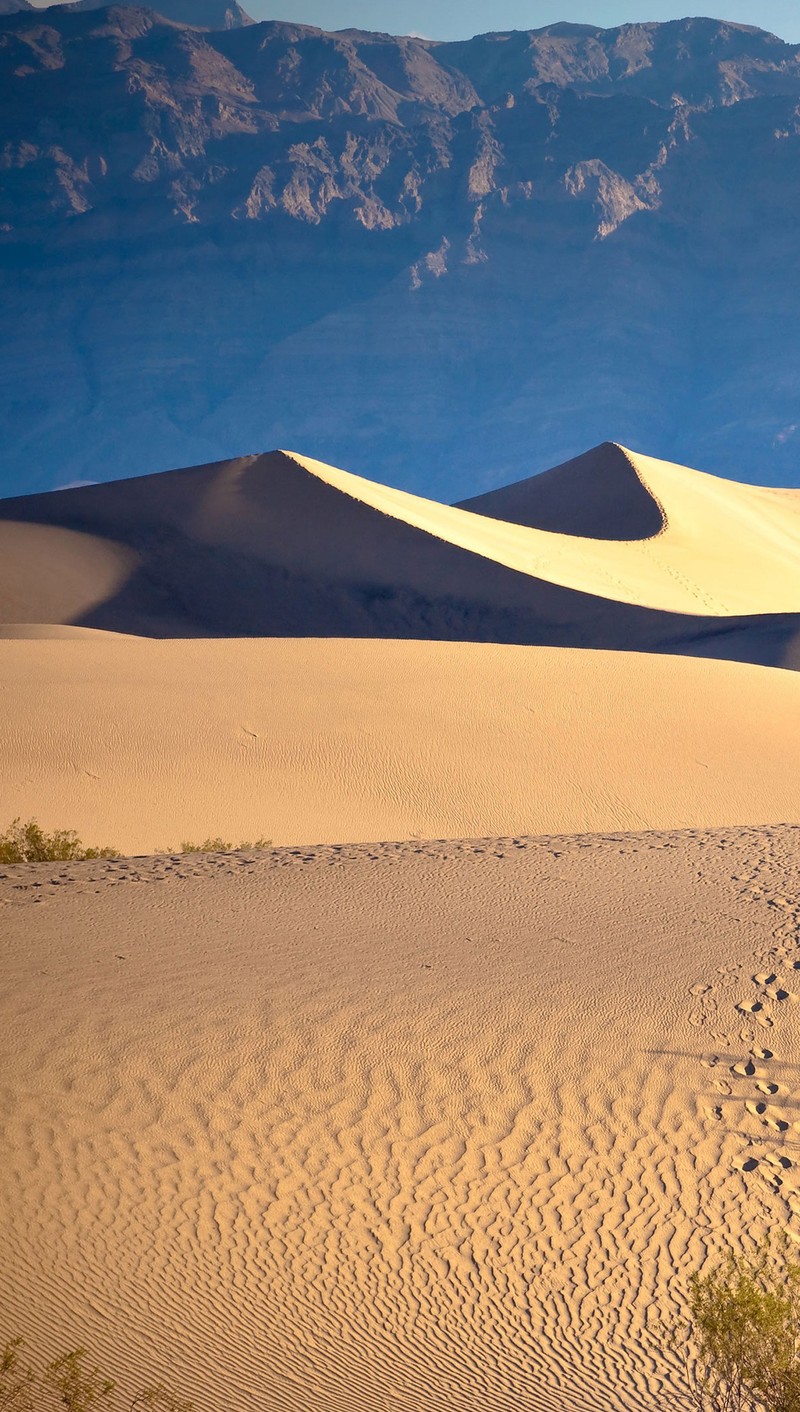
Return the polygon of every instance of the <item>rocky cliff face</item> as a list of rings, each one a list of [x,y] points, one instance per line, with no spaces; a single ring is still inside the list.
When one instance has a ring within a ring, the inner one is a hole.
[[[800,50],[753,28],[704,20],[598,29],[568,25],[448,44],[271,22],[223,28],[225,4],[207,32],[132,6],[19,13],[0,20],[0,258],[2,262],[0,413],[8,430],[0,486],[8,491],[164,468],[284,443],[425,492],[456,496],[537,469],[605,436],[752,480],[791,480],[800,439],[796,280],[800,186]]]

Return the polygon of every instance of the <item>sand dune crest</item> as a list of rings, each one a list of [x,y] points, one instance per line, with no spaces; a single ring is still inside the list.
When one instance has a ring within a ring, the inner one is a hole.
[[[534,480],[470,503],[471,509],[442,506],[294,454],[276,452],[194,469],[0,502],[0,527],[9,550],[0,561],[0,616],[4,621],[61,623],[149,636],[335,636],[429,638],[691,653],[775,664],[792,663],[800,621],[800,496],[742,486],[607,446]],[[530,527],[539,522],[567,527],[560,530]],[[49,569],[43,576],[36,566],[46,557]],[[595,524],[592,538],[575,535]]]
[[[604,443],[580,456],[540,474],[502,488],[459,502],[459,507],[492,518],[552,533],[592,539],[627,541],[653,538],[664,529],[665,513],[642,480],[633,455],[615,443]]]

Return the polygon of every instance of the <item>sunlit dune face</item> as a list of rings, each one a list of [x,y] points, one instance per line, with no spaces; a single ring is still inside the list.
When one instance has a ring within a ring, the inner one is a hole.
[[[457,507],[443,506],[292,454],[297,463],[343,493],[443,541],[527,576],[601,599],[668,612],[713,616],[800,611],[800,499],[791,492],[771,492],[704,474],[607,444],[571,463]],[[550,488],[543,496],[542,481]]]
[[[663,643],[696,638],[705,619],[713,635],[724,618],[800,612],[800,496],[740,484],[644,456],[609,443],[553,470],[453,507],[395,489],[297,454],[279,452],[0,504],[6,555],[0,586],[0,618],[7,622],[62,622],[152,636],[241,636],[318,635],[440,638],[660,650]],[[686,623],[657,624],[653,614],[682,615]]]

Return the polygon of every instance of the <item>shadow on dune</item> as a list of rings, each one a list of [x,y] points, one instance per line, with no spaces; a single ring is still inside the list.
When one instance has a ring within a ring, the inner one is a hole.
[[[624,450],[614,443],[604,443],[581,455],[549,470],[493,491],[458,502],[457,508],[549,532],[616,542],[647,539],[659,533],[664,525],[664,513],[651,493],[642,483]]]
[[[44,597],[35,552],[10,587],[0,575],[0,615],[10,621],[48,621],[153,637],[353,637],[427,639],[646,651],[731,659],[762,664],[800,666],[800,613],[721,618],[662,612],[574,590],[523,574],[386,514],[332,486],[279,452],[188,470],[0,502],[0,521],[48,527],[47,554],[53,555],[52,527],[89,536],[95,542],[125,549],[133,565],[113,591],[93,594],[90,582],[80,611],[66,611],[56,574]],[[25,612],[26,592],[36,591],[37,615]]]
[[[800,668],[800,614],[728,619],[671,614],[603,600],[546,582],[528,579],[500,566],[481,564],[480,594],[427,594],[409,583],[392,586],[354,579],[347,583],[308,577],[285,568],[256,562],[228,551],[189,552],[173,541],[113,597],[81,617],[80,626],[155,637],[340,637],[425,639],[659,652]],[[468,583],[476,578],[472,555],[447,547]],[[180,581],[175,583],[169,570],[174,551],[183,559]]]

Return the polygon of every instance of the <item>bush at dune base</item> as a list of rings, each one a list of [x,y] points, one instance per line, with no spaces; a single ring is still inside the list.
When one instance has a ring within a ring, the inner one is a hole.
[[[25,863],[59,861],[82,861],[88,859],[120,857],[119,851],[109,847],[86,848],[74,830],[56,830],[48,835],[33,818],[24,824],[17,817],[0,836],[0,863]]]
[[[118,858],[122,856],[119,851],[109,846],[85,847],[75,830],[57,830],[47,834],[34,818],[23,824],[18,816],[0,836],[0,864],[30,863],[60,861],[80,861]],[[209,837],[201,842],[182,841],[179,849],[167,848],[155,848],[154,853],[175,854],[225,853],[268,850],[271,846],[271,839],[260,837],[253,841],[243,840],[236,844],[224,840],[220,837]]]

